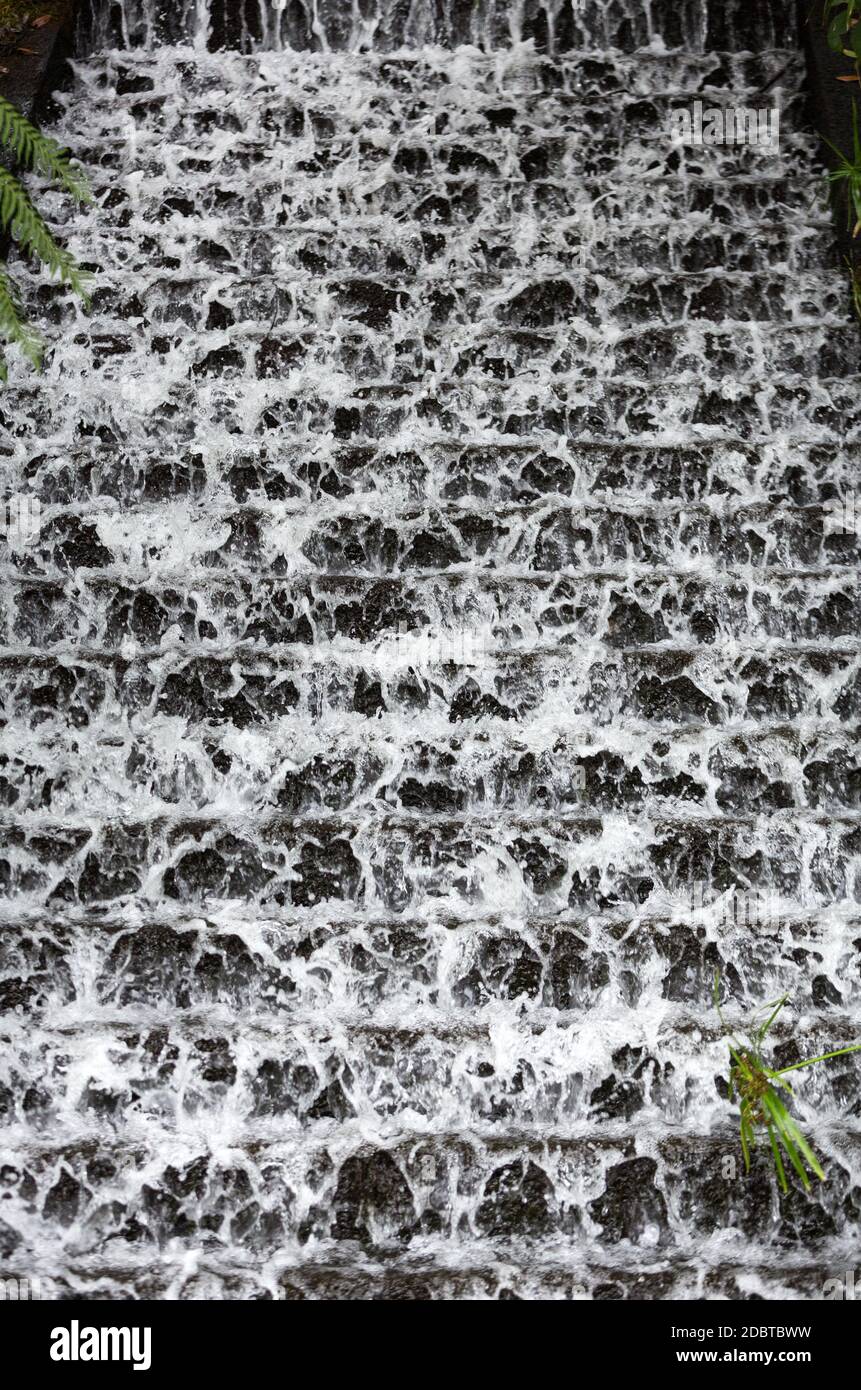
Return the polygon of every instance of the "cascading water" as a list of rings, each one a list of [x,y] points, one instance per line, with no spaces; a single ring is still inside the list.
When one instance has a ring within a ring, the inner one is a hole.
[[[59,339],[42,380],[17,369],[0,402],[5,490],[41,499],[41,534],[4,555],[0,778],[6,846],[0,960],[0,1273],[38,1275],[57,1292],[163,1297],[810,1297],[856,1260],[861,1092],[855,1058],[801,1076],[797,1114],[815,1127],[829,1183],[781,1198],[764,1161],[742,1180],[710,993],[719,964],[737,1009],[792,991],[796,1015],[775,1037],[780,1057],[860,1039],[858,529],[846,521],[858,464],[858,345],[800,106],[801,64],[783,2],[395,3],[122,3],[97,8],[55,131],[95,174],[93,209],[50,208],[98,286],[90,316],[31,277],[27,294]],[[780,106],[780,149],[671,143],[670,110],[693,103]]]

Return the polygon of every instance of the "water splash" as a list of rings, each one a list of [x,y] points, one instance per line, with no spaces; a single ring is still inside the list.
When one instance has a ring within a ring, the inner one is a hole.
[[[217,5],[102,5],[55,131],[95,170],[97,208],[83,214],[49,203],[77,256],[99,268],[92,316],[21,275],[63,336],[38,386],[21,370],[1,402],[4,481],[40,501],[40,535],[4,556],[0,785],[4,817],[0,1118],[3,1271],[40,1275],[64,1290],[168,1296],[500,1296],[811,1297],[853,1257],[845,1210],[857,1196],[859,1087],[851,1058],[804,1079],[799,1118],[818,1114],[831,1182],[807,1198],[726,1177],[736,1143],[721,1084],[726,1058],[708,1003],[716,964],[744,1006],[791,989],[803,1052],[859,1036],[858,537],[832,506],[858,478],[857,340],[811,178],[816,145],[800,118],[800,59],[779,47],[782,6],[499,5],[246,5],[240,34]],[[780,82],[781,149],[675,148],[667,136],[674,101],[742,98]]]
[[[226,46],[251,50],[389,51],[439,45],[448,49],[465,43],[490,52],[527,41],[552,54],[576,50],[685,50],[696,53],[792,47],[796,37],[782,0],[764,0],[753,15],[744,0],[680,0],[680,4],[659,0],[645,7],[626,0],[87,0],[83,24],[86,44],[152,47],[161,43],[187,42],[198,48]]]

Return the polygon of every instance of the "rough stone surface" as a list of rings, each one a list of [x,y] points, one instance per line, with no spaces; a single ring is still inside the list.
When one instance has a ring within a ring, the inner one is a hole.
[[[859,533],[850,509],[859,456],[858,337],[821,200],[815,138],[804,122],[801,53],[783,1],[410,4],[245,6],[245,27],[200,4],[99,4],[54,132],[93,170],[94,208],[46,205],[97,280],[92,314],[15,268],[58,343],[39,382],[17,367],[0,401],[3,488],[40,499],[41,531],[1,556],[0,1275],[39,1274],[62,1297],[433,1299],[811,1298],[856,1259],[861,1085],[851,1057],[802,1077],[796,1107],[802,1126],[815,1117],[828,1183],[780,1199],[762,1154],[748,1180],[726,1176],[739,1154],[710,994],[719,967],[734,1011],[792,992],[794,1015],[774,1035],[782,1063],[859,1038],[861,931]],[[781,148],[672,145],[670,113],[698,99],[726,106],[780,102]]]

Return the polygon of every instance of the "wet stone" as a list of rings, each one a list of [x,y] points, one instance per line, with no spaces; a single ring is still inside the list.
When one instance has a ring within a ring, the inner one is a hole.
[[[654,1245],[663,1235],[667,1222],[666,1205],[663,1195],[655,1186],[656,1162],[647,1158],[630,1159],[610,1169],[604,1194],[590,1205],[590,1213],[595,1221],[601,1225],[601,1238],[611,1244],[624,1240]]]
[[[49,222],[96,279],[90,315],[16,259],[11,270],[50,345],[39,383],[12,354],[0,412],[7,490],[40,504],[39,534],[22,547],[3,539],[0,674],[0,890],[0,1257],[7,1271],[50,1268],[61,1297],[430,1300],[816,1298],[858,1214],[860,1076],[851,1056],[800,1076],[793,1107],[821,1153],[829,1182],[781,1197],[761,1150],[748,1177],[724,1177],[739,1149],[711,986],[719,968],[736,1016],[789,991],[772,1054],[783,1066],[857,1038],[861,937],[859,539],[849,503],[859,468],[858,335],[817,195],[818,141],[805,122],[803,60],[779,0],[585,0],[293,5],[129,1],[89,8],[79,63],[56,103],[52,132],[91,172],[93,208],[44,193]],[[781,149],[670,145],[669,114],[698,99],[757,106],[764,91],[781,104]]]

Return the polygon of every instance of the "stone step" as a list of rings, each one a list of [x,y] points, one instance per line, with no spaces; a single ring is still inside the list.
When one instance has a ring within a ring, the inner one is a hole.
[[[210,170],[173,169],[152,182],[125,191],[115,176],[103,180],[95,169],[92,181],[97,213],[90,215],[70,212],[68,201],[46,189],[39,192],[52,222],[80,227],[97,237],[100,226],[122,220],[137,209],[155,227],[183,212],[229,226],[301,228],[303,224],[325,231],[333,229],[333,212],[339,228],[348,233],[357,229],[377,239],[395,217],[409,235],[412,224],[436,236],[447,232],[449,222],[464,237],[473,236],[477,226],[492,234],[519,218],[528,217],[540,225],[577,220],[588,226],[598,199],[601,215],[614,222],[629,222],[635,226],[705,217],[729,227],[786,228],[788,214],[794,226],[828,227],[824,180],[768,170],[758,174],[725,172],[721,177],[700,176],[692,169],[667,174],[647,169],[617,183],[610,169],[597,178],[580,177],[573,184],[544,180],[481,181],[466,176],[442,181],[409,180],[402,176],[361,188],[358,197],[323,182],[313,185],[306,178],[286,184],[280,173],[272,174],[264,162],[251,180],[246,174],[230,175],[220,166],[215,180]]]
[[[293,393],[311,388],[326,373],[354,386],[419,386],[431,376],[443,387],[462,381],[481,387],[518,378],[533,382],[542,377],[555,384],[597,379],[712,380],[721,374],[739,381],[857,374],[860,365],[856,327],[828,318],[797,326],[791,324],[714,322],[701,315],[666,327],[630,327],[610,336],[594,323],[594,311],[573,321],[511,327],[500,322],[452,323],[450,332],[427,330],[422,320],[433,313],[446,285],[457,286],[453,270],[448,282],[435,274],[404,289],[403,282],[382,279],[333,282],[328,286],[350,315],[335,341],[327,330],[309,326],[310,311],[301,306],[291,323],[278,328],[236,320],[242,309],[222,302],[230,294],[202,299],[198,332],[191,344],[172,307],[156,308],[129,324],[117,299],[112,318],[102,314],[97,331],[74,331],[73,342],[90,356],[94,369],[106,380],[123,381],[156,362],[169,368],[175,380],[182,365],[191,379],[239,381],[278,380]],[[557,267],[548,267],[547,278],[560,288],[576,295],[578,283]],[[381,334],[378,319],[388,312],[396,332]],[[295,299],[304,299],[304,275],[293,280]],[[722,284],[712,292],[726,299],[732,290]],[[657,293],[670,293],[670,281],[662,277]],[[166,300],[171,290],[164,283],[158,287]],[[505,296],[506,287],[490,293]]]
[[[861,810],[861,771],[857,746],[858,728],[801,731],[789,726],[738,734],[719,725],[705,733],[676,730],[671,741],[653,731],[539,729],[500,735],[491,746],[480,733],[454,733],[424,741],[410,727],[360,735],[355,729],[305,730],[285,752],[279,726],[257,728],[253,737],[238,736],[229,725],[199,733],[187,729],[180,742],[166,743],[159,728],[143,732],[129,724],[94,722],[85,730],[36,729],[24,743],[0,742],[0,803],[12,817],[42,817],[55,822],[79,816],[81,806],[94,805],[111,820],[152,816],[217,817],[236,804],[255,817],[280,809],[292,815],[377,814],[389,810],[434,814],[505,811],[519,817],[533,804],[540,813],[630,813],[659,818],[696,809],[709,816],[758,814],[791,809],[838,813]]]
[[[201,27],[198,0],[182,0],[179,4],[155,10],[130,7],[121,24],[117,15],[95,26],[96,41],[148,47],[206,41],[234,48],[261,42],[265,49],[296,48],[347,51],[371,45],[379,53],[431,44],[450,49],[467,43],[489,52],[531,40],[537,49],[561,57],[573,50],[590,52],[617,48],[626,53],[652,48],[660,53],[667,48],[707,54],[723,50],[744,52],[796,45],[796,22],[782,0],[763,0],[754,7],[745,0],[655,0],[645,10],[638,0],[564,0],[548,8],[539,0],[529,0],[513,14],[509,0],[442,0],[430,10],[419,0],[393,6],[373,0],[360,11],[346,10],[340,0],[326,0],[279,9],[277,17],[250,0],[238,8],[221,0],[205,7],[206,27]],[[188,53],[188,61],[201,62],[197,51]]]
[[[158,325],[166,334],[184,328],[206,333],[212,301],[216,300],[231,312],[234,322],[297,332],[330,329],[337,324],[350,329],[419,335],[430,349],[460,333],[473,342],[479,329],[488,337],[502,330],[527,331],[563,328],[573,333],[604,328],[605,334],[646,325],[656,328],[693,321],[704,329],[721,323],[810,326],[842,318],[843,283],[832,275],[803,274],[796,278],[794,299],[787,303],[777,292],[786,279],[783,270],[640,273],[621,283],[592,278],[577,270],[554,275],[533,272],[528,278],[511,271],[451,276],[361,278],[355,275],[323,280],[283,265],[274,275],[244,276],[221,243],[206,244],[204,251],[220,267],[216,286],[199,242],[191,264],[178,263],[173,275],[154,265],[138,286],[147,303],[143,314],[128,315]],[[102,314],[125,316],[129,289],[121,272],[105,269],[93,303]]]
[[[114,573],[118,568],[133,575],[181,574],[186,583],[225,570],[245,578],[290,576],[294,583],[315,575],[349,579],[427,577],[472,571],[481,562],[488,582],[502,585],[526,575],[605,574],[624,582],[658,570],[689,574],[698,563],[709,577],[730,574],[767,583],[770,571],[797,571],[806,581],[817,574],[851,586],[854,579],[839,572],[861,560],[861,527],[855,528],[850,506],[835,499],[830,506],[787,508],[653,504],[625,509],[555,503],[509,509],[469,511],[461,507],[399,511],[377,507],[370,513],[335,507],[308,513],[270,503],[263,507],[211,505],[195,514],[172,505],[125,509],[51,509],[40,517],[40,533],[27,544],[22,569],[28,578],[58,578],[73,570]],[[813,594],[818,614],[823,601],[836,611],[841,636],[857,610],[828,585]],[[18,559],[19,551],[0,543],[0,563]],[[804,584],[793,596],[800,606]]]
[[[505,1259],[478,1258],[468,1267],[459,1245],[448,1250],[420,1261],[413,1253],[400,1260],[389,1252],[376,1260],[367,1250],[356,1263],[338,1257],[319,1260],[290,1257],[275,1275],[271,1259],[208,1252],[205,1261],[196,1260],[192,1269],[185,1257],[162,1247],[155,1262],[142,1250],[135,1263],[127,1248],[122,1257],[101,1255],[96,1261],[76,1260],[59,1253],[49,1276],[42,1275],[40,1288],[52,1290],[51,1297],[110,1301],[127,1298],[150,1299],[324,1301],[560,1301],[646,1299],[812,1300],[835,1296],[835,1269],[844,1269],[839,1257],[801,1262],[784,1255],[778,1269],[773,1258],[763,1265],[737,1255],[739,1263],[657,1259],[626,1268],[616,1246],[610,1262],[590,1261],[577,1252],[577,1269],[573,1274],[564,1256],[538,1265],[531,1249],[518,1264],[508,1251]],[[26,1278],[31,1268],[12,1256],[0,1264],[0,1278]],[[842,1272],[838,1277],[838,1296],[847,1285]]]
[[[563,326],[550,330],[454,331],[449,340],[424,341],[410,330],[400,342],[359,328],[340,337],[337,344],[300,326],[279,336],[260,327],[256,332],[215,330],[198,336],[189,353],[188,337],[180,330],[165,334],[160,323],[130,333],[126,322],[119,319],[112,324],[102,321],[99,334],[75,333],[74,343],[85,350],[103,379],[124,381],[143,370],[142,358],[170,368],[183,361],[191,378],[237,381],[276,380],[298,392],[328,372],[359,385],[416,386],[430,376],[482,386],[519,377],[534,380],[543,374],[556,383],[629,376],[649,380],[713,379],[721,372],[740,382],[785,376],[830,378],[858,374],[861,364],[857,330],[838,321],[796,328],[765,324],[713,326],[697,321],[680,327],[627,331],[611,343],[597,332],[567,331]],[[210,303],[210,318],[221,319],[221,312]]]
[[[630,734],[622,741],[595,733],[564,737],[552,730],[544,746],[512,740],[489,752],[483,740],[470,738],[421,743],[390,733],[369,743],[348,732],[302,740],[309,747],[283,754],[276,734],[262,731],[249,747],[228,732],[184,739],[181,750],[165,749],[157,735],[143,736],[117,726],[111,736],[95,729],[73,740],[49,734],[16,753],[2,753],[2,804],[16,815],[40,814],[54,820],[76,815],[81,804],[94,798],[107,816],[223,814],[233,789],[240,805],[264,815],[279,807],[298,815],[394,810],[458,813],[506,810],[520,816],[532,796],[542,813],[642,811],[647,817],[672,814],[689,806],[714,814],[752,814],[796,808],[839,812],[860,809],[861,779],[854,743],[858,729],[795,735],[785,728],[741,736],[717,728],[710,733],[705,757],[702,737],[677,734],[670,746],[660,734]],[[55,773],[55,764],[84,743],[94,755],[79,772]]]
[[[710,502],[717,507],[740,502],[777,506],[827,506],[837,529],[844,520],[854,530],[851,505],[861,468],[861,445],[844,442],[834,444],[717,442],[694,438],[664,445],[589,442],[582,439],[460,443],[455,439],[422,440],[420,454],[406,442],[400,447],[370,441],[360,446],[333,440],[322,457],[307,441],[286,439],[274,447],[249,434],[207,439],[203,448],[149,446],[95,434],[69,448],[40,441],[38,454],[29,440],[5,436],[2,466],[10,494],[31,492],[43,506],[117,502],[130,506],[178,501],[223,505],[227,499],[263,507],[276,502],[288,511],[337,504],[370,507],[378,495],[378,479],[384,476],[387,507],[394,512],[422,506],[484,508],[534,505],[546,500],[580,502]],[[778,333],[805,335],[809,330],[779,329]]]
[[[415,160],[405,159],[406,172],[399,172],[391,146],[368,141],[363,147],[352,137],[327,150],[273,133],[266,141],[224,136],[207,144],[197,133],[187,132],[180,156],[157,132],[138,131],[131,118],[126,138],[76,142],[76,156],[89,171],[123,171],[131,150],[138,172],[154,182],[194,174],[209,179],[251,179],[259,166],[276,167],[282,180],[296,184],[296,195],[308,205],[336,196],[349,204],[359,202],[368,212],[420,205],[423,188],[449,178],[453,195],[461,204],[482,197],[495,184],[501,185],[501,196],[511,196],[511,179],[520,180],[529,189],[542,174],[512,154],[505,159],[505,143],[488,138],[487,154],[466,145],[441,146],[434,161],[433,145],[426,152],[426,165],[414,170]],[[777,150],[770,144],[676,144],[663,130],[653,139],[624,133],[569,143],[559,151],[556,164],[548,163],[549,184],[557,180],[564,188],[573,180],[596,179],[605,185],[627,163],[627,179],[693,175],[712,180],[754,176],[794,178],[809,171],[820,147],[814,132],[782,132]]]
[[[262,72],[251,92],[206,93],[192,99],[158,91],[118,100],[112,91],[94,101],[85,93],[87,138],[100,145],[103,158],[131,144],[136,159],[152,160],[167,141],[194,149],[196,159],[206,158],[232,136],[231,155],[284,146],[278,154],[308,176],[335,174],[349,160],[352,174],[380,167],[404,175],[452,177],[467,172],[491,178],[564,179],[580,168],[584,159],[613,152],[624,141],[634,152],[640,140],[664,155],[677,147],[683,164],[703,157],[708,146],[764,145],[772,159],[793,150],[815,150],[806,117],[806,97],[799,72],[761,97],[726,89],[640,94],[621,89],[609,105],[606,94],[561,93],[537,94],[526,110],[501,107],[505,89],[489,75],[485,99],[461,113],[447,92],[408,94],[381,86],[376,72],[366,84],[357,83],[352,67],[348,83],[330,84],[326,70],[319,72],[320,85],[297,96],[297,72],[290,73],[289,94],[269,91]],[[64,119],[79,126],[78,95],[73,93]],[[673,138],[683,114],[689,123],[690,144]]]
[[[61,441],[73,446],[97,433],[104,443],[127,440],[153,448],[159,441],[190,449],[211,437],[213,424],[221,433],[254,433],[265,447],[302,441],[310,453],[316,439],[348,441],[354,448],[383,443],[388,451],[413,448],[418,441],[458,440],[462,445],[515,442],[538,438],[552,448],[560,438],[599,443],[679,444],[694,438],[742,444],[772,442],[778,432],[791,449],[797,443],[838,447],[856,443],[861,419],[856,376],[812,379],[790,376],[761,383],[720,379],[653,383],[642,379],[546,384],[525,379],[479,384],[451,382],[356,387],[347,379],[322,394],[321,387],[286,398],[280,382],[204,379],[190,386],[185,365],[176,361],[159,377],[128,375],[120,392],[115,380],[88,374],[74,394],[72,407],[62,390],[49,394],[30,384],[5,391],[0,417],[9,438],[37,437],[51,446]],[[653,318],[661,298],[653,282],[618,308],[617,319],[630,324]],[[742,294],[734,305],[732,285],[703,288],[711,307],[720,299],[727,318],[740,311]],[[697,291],[691,286],[664,307],[668,315],[696,301]],[[169,313],[175,326],[195,313],[194,306],[177,298]],[[542,313],[555,312],[556,290],[550,282],[541,288]],[[509,307],[512,319],[531,314],[524,300]],[[772,302],[763,284],[763,309]],[[832,285],[829,293],[836,302],[840,289]],[[244,312],[255,313],[249,301]]]
[[[162,920],[141,910],[134,926],[120,904],[55,902],[25,919],[3,918],[0,988],[6,1019],[5,1076],[19,1051],[33,1069],[47,1047],[80,1050],[106,1030],[92,1061],[114,1046],[119,1078],[143,1033],[188,1032],[221,1039],[220,1051],[254,1075],[264,1069],[256,1059],[278,1049],[290,1073],[311,1066],[326,1087],[337,1080],[355,1096],[341,1118],[367,1110],[381,1119],[394,1110],[379,1098],[400,1096],[397,1110],[429,1114],[429,1097],[444,1068],[471,1080],[470,1119],[489,1127],[493,1119],[537,1125],[556,1085],[568,1079],[567,1098],[555,1122],[567,1130],[590,1119],[625,1120],[646,1106],[655,1125],[669,1127],[698,1115],[700,1124],[719,1122],[727,1091],[714,1083],[726,1071],[727,1049],[710,1002],[715,970],[720,968],[739,1021],[781,991],[790,993],[800,1021],[783,1023],[770,1037],[777,1066],[852,1043],[861,1035],[861,1016],[852,1006],[861,929],[858,902],[842,902],[806,913],[774,892],[696,881],[667,899],[663,918],[637,907],[612,919],[503,913],[463,918],[452,911],[391,916],[368,910],[358,917],[336,902],[312,912],[296,904],[285,921],[210,897],[206,917],[189,917],[187,903],[164,899]],[[826,1120],[861,1114],[857,1064],[840,1059],[798,1080],[802,1098]],[[633,1081],[631,1106],[602,1108],[593,1092],[615,1068],[617,1077]],[[319,1094],[306,1085],[297,1095],[284,1079],[283,1111],[304,1114]],[[261,1105],[254,1085],[239,1089],[249,1119],[278,1115],[278,1107]],[[88,1077],[60,1050],[52,1071],[68,1068],[70,1086],[82,1088]],[[386,1075],[402,1056],[400,1086],[374,1086],[374,1058]],[[501,1031],[512,1030],[513,1054],[492,1069],[482,1066],[502,1044]],[[394,996],[407,1008],[408,1025],[391,1018]],[[509,1093],[522,1097],[494,1115],[494,1101]],[[243,1025],[250,1007],[255,1017],[245,1052]],[[18,1086],[15,1113],[26,1123],[27,1108]],[[656,1068],[639,1066],[644,1053]],[[114,1039],[118,1027],[132,1038]]]
[[[251,656],[191,658],[169,647],[160,659],[70,654],[64,658],[26,655],[0,658],[0,709],[23,730],[61,728],[68,719],[77,730],[128,719],[167,715],[208,729],[274,727],[287,716],[306,719],[309,728],[341,725],[382,731],[419,718],[428,736],[451,734],[453,725],[484,729],[495,735],[534,723],[567,730],[603,728],[623,718],[632,730],[671,731],[728,725],[749,731],[797,720],[817,729],[861,719],[861,660],[857,651],[826,645],[806,647],[758,642],[750,649],[729,646],[722,670],[716,671],[713,649],[612,650],[575,642],[552,652],[511,652],[468,670],[438,659],[386,670],[374,654],[354,649]]]
[[[520,243],[508,227],[493,228],[480,221],[470,230],[441,223],[430,228],[397,226],[356,218],[338,226],[318,219],[303,227],[250,228],[242,223],[219,223],[219,241],[242,277],[289,274],[299,286],[314,277],[338,285],[346,273],[403,288],[408,278],[422,284],[474,274],[482,280],[507,273],[566,277],[578,273],[610,275],[619,271],[691,273],[758,270],[762,265],[783,266],[795,273],[832,274],[839,266],[839,258],[822,225],[795,222],[782,228],[763,223],[753,245],[750,228],[716,224],[705,214],[684,223],[622,217],[620,208],[601,210],[539,227],[531,223]],[[76,234],[69,242],[82,258],[97,262],[103,271],[148,272],[153,268],[169,269],[176,261],[193,271],[207,249],[191,201],[178,197],[166,200],[167,220],[155,226],[152,206],[142,210],[122,194],[105,213],[99,228]],[[841,320],[833,325],[833,331],[852,327]]]
[[[618,988],[601,980],[611,967],[630,981],[633,972],[614,942],[606,959],[565,928],[536,948],[481,928],[457,929],[458,959],[441,985],[453,989],[450,1026],[434,1030],[426,1001],[434,981],[423,981],[423,966],[438,967],[444,952],[440,928],[370,927],[363,922],[338,935],[321,929],[305,940],[309,978],[319,981],[317,998],[304,996],[288,1022],[272,1013],[267,970],[234,961],[231,990],[221,963],[231,959],[230,938],[221,932],[163,932],[154,955],[154,928],[116,939],[113,959],[97,942],[99,978],[88,986],[82,973],[86,939],[61,928],[62,949],[43,941],[65,974],[48,1007],[45,973],[11,961],[0,990],[26,1000],[35,1017],[26,1027],[13,1013],[6,1016],[0,1099],[0,1142],[37,1143],[48,1134],[90,1135],[99,1143],[121,1140],[129,1117],[164,1131],[166,1147],[193,1126],[242,1123],[249,1144],[283,1138],[286,1124],[299,1145],[330,1134],[333,1119],[352,1144],[371,1131],[412,1131],[417,1141],[466,1127],[494,1139],[511,1130],[534,1139],[542,1130],[598,1139],[637,1127],[665,1136],[678,1126],[721,1129],[726,1117],[727,1043],[684,1017],[671,992],[657,1011],[635,1004],[605,1004]],[[796,1075],[798,1118],[804,1128],[856,1127],[861,1110],[857,1066],[847,1057]],[[858,1040],[859,1024],[832,1010],[812,1012],[805,992],[803,1026],[776,1033],[769,1057],[775,1067]],[[360,1017],[377,1010],[384,981],[404,990],[417,1012],[408,1032]],[[149,1002],[160,973],[168,996],[206,998],[211,1019],[187,1011],[155,1023]],[[325,1020],[348,962],[354,962],[341,1007],[350,999],[360,1021]],[[264,1010],[249,1033],[232,1004],[262,984]],[[303,977],[299,940],[288,949],[281,934],[278,966],[285,981]],[[699,962],[696,952],[675,943],[652,961],[671,981],[685,952]],[[121,989],[110,973],[125,955],[132,971]],[[526,1025],[521,1007],[528,998],[537,1016]],[[176,948],[179,963],[171,974],[166,956]],[[85,1026],[78,1022],[84,1003],[93,1015]],[[147,954],[150,962],[146,984],[139,964]],[[558,1013],[543,1003],[547,997],[562,1001]]]
[[[131,328],[124,318],[102,318],[98,332],[74,332],[73,343],[85,352],[102,381],[125,384],[141,379],[152,365],[164,368],[170,380],[243,383],[278,382],[292,394],[307,394],[329,373],[342,389],[417,392],[433,377],[443,392],[462,386],[498,392],[498,382],[515,382],[519,392],[544,378],[553,388],[614,380],[698,383],[718,391],[722,374],[740,385],[782,380],[857,376],[860,364],[857,330],[841,322],[813,321],[804,325],[714,323],[698,319],[668,327],[628,328],[610,340],[582,319],[574,329],[561,324],[539,328],[453,325],[451,332],[422,336],[420,328],[407,323],[403,337],[387,336],[355,319],[336,341],[299,321],[280,330],[216,328],[198,333],[192,342],[169,308],[154,321]],[[225,323],[234,317],[234,311],[211,299],[201,308],[210,323]],[[372,292],[382,297],[389,292],[375,285]],[[365,296],[372,288],[365,281],[359,291]]]
[[[503,813],[422,815],[388,810],[366,817],[269,815],[250,823],[233,815],[210,820],[157,817],[133,823],[4,817],[6,891],[28,907],[80,902],[91,905],[148,903],[162,897],[205,912],[208,903],[239,899],[254,904],[263,915],[268,905],[315,909],[334,903],[372,911],[458,914],[504,904],[510,913],[575,911],[624,915],[670,896],[687,895],[696,881],[723,888],[731,883],[812,906],[851,905],[861,899],[861,820],[852,812],[839,817],[788,809],[760,815],[708,817],[685,807],[685,816],[622,821],[581,810],[565,816]]]
[[[277,654],[297,667],[314,659],[352,663],[362,656],[389,681],[412,668],[422,674],[448,664],[465,669],[540,654],[561,656],[584,641],[605,644],[609,654],[663,644],[724,650],[728,643],[755,649],[766,640],[774,650],[791,642],[850,651],[857,649],[859,583],[854,569],[791,573],[741,566],[734,575],[712,568],[708,575],[667,567],[664,572],[623,563],[614,570],[549,579],[522,571],[504,575],[462,573],[391,578],[255,576],[254,564],[240,577],[240,557],[225,555],[225,564],[206,573],[206,598],[200,593],[200,575],[171,566],[170,549],[159,554],[161,572],[128,569],[121,580],[78,567],[74,590],[63,583],[75,560],[98,558],[82,552],[88,533],[82,526],[57,556],[67,562],[55,579],[10,575],[4,627],[0,627],[8,657],[70,652],[96,659],[112,655],[164,657],[172,650],[187,660]],[[185,514],[177,519],[174,535],[187,534],[193,522]]]
[[[316,1262],[337,1257],[339,1251],[401,1254],[413,1244],[444,1269],[456,1248],[462,1262],[505,1251],[515,1260],[533,1258],[538,1239],[546,1259],[605,1259],[624,1240],[629,1257],[639,1253],[663,1264],[692,1255],[711,1234],[715,1209],[727,1231],[720,1259],[746,1258],[756,1237],[772,1253],[808,1266],[811,1260],[846,1259],[838,1237],[861,1141],[856,1135],[822,1137],[830,1181],[768,1201],[767,1163],[760,1151],[754,1178],[746,1182],[725,1180],[725,1156],[737,1153],[737,1136],[729,1130],[709,1137],[687,1135],[650,1142],[648,1136],[616,1140],[519,1142],[516,1135],[493,1144],[461,1133],[445,1141],[360,1143],[331,1157],[325,1144],[299,1152],[290,1140],[252,1148],[221,1143],[216,1154],[193,1136],[174,1143],[166,1154],[145,1136],[117,1147],[74,1141],[0,1153],[9,1170],[9,1199],[4,1205],[5,1244],[22,1257],[34,1250],[54,1261],[147,1252],[152,1260],[164,1245],[194,1240],[202,1255],[230,1251],[239,1243],[252,1259],[270,1256],[294,1263],[310,1248]]]
[[[521,114],[505,107],[505,96],[579,100],[616,95],[648,97],[672,93],[706,97],[713,91],[734,93],[744,104],[778,89],[793,91],[804,85],[804,61],[795,45],[744,52],[645,49],[632,54],[617,50],[560,53],[552,58],[534,49],[509,50],[503,55],[473,48],[451,57],[437,47],[405,49],[399,53],[365,52],[317,54],[270,50],[260,54],[185,52],[169,67],[151,50],[108,51],[76,62],[72,87],[54,96],[61,112],[85,100],[95,113],[105,104],[118,110],[157,95],[176,103],[179,91],[190,108],[208,104],[218,109],[234,100],[246,100],[251,117],[259,100],[315,101],[324,89],[346,115],[352,115],[357,93],[367,93],[376,110],[396,114],[401,110],[453,106],[452,86],[467,84],[481,95],[494,97],[489,109],[497,110],[496,127],[502,131]],[[470,120],[472,104],[458,107],[460,117]]]

